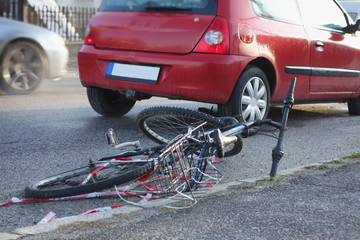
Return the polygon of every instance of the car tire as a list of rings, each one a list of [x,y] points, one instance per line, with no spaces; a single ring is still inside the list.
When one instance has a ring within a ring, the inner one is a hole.
[[[42,49],[35,44],[27,41],[17,41],[6,46],[6,49],[0,57],[0,88],[9,94],[27,94],[37,89],[48,76],[48,61]]]
[[[124,95],[117,91],[99,88],[91,87],[87,87],[87,94],[89,102],[92,108],[98,113],[104,116],[115,117],[119,117],[124,115],[130,111],[133,107],[136,101],[135,100],[127,99]]]
[[[268,114],[270,106],[270,89],[268,79],[266,75],[260,68],[251,65],[245,68],[233,90],[232,94],[230,98],[226,104],[218,104],[218,110],[219,114],[223,116],[233,116],[237,118],[240,122],[245,122],[262,119],[266,118]]]
[[[349,114],[352,115],[360,115],[360,95],[359,97],[355,99],[348,102],[348,106]]]

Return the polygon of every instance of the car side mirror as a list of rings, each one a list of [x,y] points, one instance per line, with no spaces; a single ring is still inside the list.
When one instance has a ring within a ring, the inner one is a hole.
[[[349,26],[345,28],[345,32],[350,33],[354,33],[358,31],[360,31],[360,19],[358,19],[354,25],[349,25]]]
[[[358,19],[355,24],[355,27],[356,31],[360,31],[360,19]]]

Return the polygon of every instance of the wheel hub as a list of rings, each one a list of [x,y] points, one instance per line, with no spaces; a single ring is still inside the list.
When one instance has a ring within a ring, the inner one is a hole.
[[[251,107],[254,107],[252,108],[257,107],[257,99],[254,97],[252,97],[250,103]]]

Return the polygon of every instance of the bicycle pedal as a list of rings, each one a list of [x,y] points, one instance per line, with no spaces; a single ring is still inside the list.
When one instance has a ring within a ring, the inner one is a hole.
[[[115,135],[115,133],[113,129],[111,128],[110,128],[105,135],[107,139],[108,143],[111,147],[113,147],[119,144],[119,143]]]

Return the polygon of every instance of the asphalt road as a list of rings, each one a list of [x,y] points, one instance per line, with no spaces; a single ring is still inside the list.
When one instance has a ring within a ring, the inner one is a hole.
[[[169,105],[192,108],[211,105],[182,101],[169,101],[157,98],[137,103],[134,109],[128,114],[121,118],[105,118],[95,113],[88,104],[85,91],[81,86],[78,79],[74,76],[57,82],[46,82],[41,89],[31,95],[17,96],[0,95],[0,193],[0,202],[5,202],[14,197],[22,198],[25,186],[29,183],[52,174],[85,165],[90,157],[94,159],[115,153],[107,146],[104,135],[107,129],[111,127],[115,129],[117,136],[123,141],[140,140],[143,146],[155,145],[147,139],[136,129],[135,122],[136,116],[140,110],[153,105]],[[359,116],[348,116],[346,105],[342,104],[324,104],[318,105],[297,106],[291,111],[285,138],[285,154],[279,166],[280,171],[320,162],[325,162],[344,157],[360,150],[359,132],[360,133]],[[58,217],[73,215],[98,207],[123,204],[117,197],[110,199],[96,199],[75,201],[44,203],[16,204],[7,206],[0,209],[0,232],[10,232],[16,228],[28,226],[38,223],[49,211],[56,212]],[[223,184],[228,182],[268,175],[271,164],[271,151],[276,143],[274,139],[258,135],[244,139],[244,150],[236,156],[227,159],[216,166],[224,175]],[[277,108],[271,111],[270,117],[276,120],[280,120],[280,112]]]

